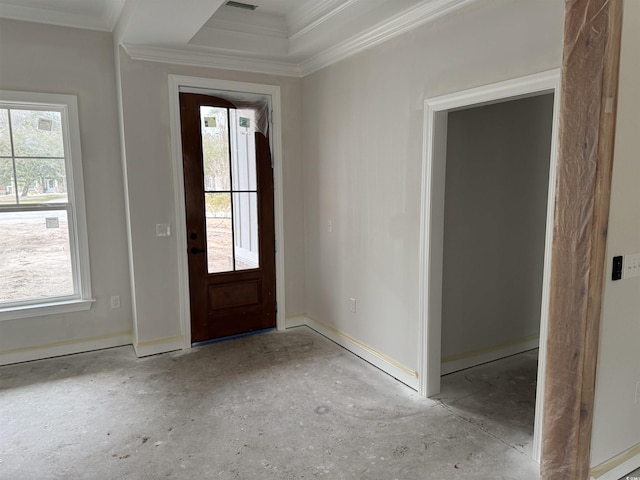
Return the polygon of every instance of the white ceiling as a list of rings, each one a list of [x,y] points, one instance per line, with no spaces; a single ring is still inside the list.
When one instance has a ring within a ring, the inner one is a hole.
[[[132,58],[239,69],[300,76],[320,68],[458,8],[475,0],[243,0],[258,7],[253,11],[226,6],[226,0],[0,0],[0,17],[43,23],[114,32],[115,37],[125,48]]]

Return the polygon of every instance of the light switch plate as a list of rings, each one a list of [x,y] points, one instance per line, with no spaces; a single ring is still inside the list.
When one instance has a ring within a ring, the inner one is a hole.
[[[167,237],[171,236],[170,225],[166,224],[156,224],[156,236],[159,237]]]
[[[637,277],[640,277],[640,254],[630,254],[624,256],[623,269],[623,278],[626,279]]]

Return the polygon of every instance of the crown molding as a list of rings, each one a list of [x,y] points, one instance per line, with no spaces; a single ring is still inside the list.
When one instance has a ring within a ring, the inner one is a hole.
[[[301,75],[305,76],[395,37],[461,8],[477,0],[434,0],[409,9],[392,17],[387,21],[370,28],[355,36],[311,57],[300,64]]]
[[[309,16],[302,21],[297,21],[294,26],[291,27],[291,32],[289,36],[289,41],[294,41],[322,24],[345,9],[356,3],[359,0],[347,0],[347,1],[336,6],[325,12],[320,9],[314,9],[314,14]]]
[[[432,0],[402,12],[381,23],[298,64],[293,62],[268,60],[251,57],[243,57],[213,52],[166,48],[141,45],[124,44],[125,51],[133,60],[138,60],[241,71],[295,77],[303,77],[386,41],[477,1],[478,0]],[[336,0],[325,0],[324,5],[334,2]]]
[[[123,44],[124,49],[129,57],[134,60],[139,60],[210,68],[214,68],[293,77],[301,77],[300,67],[296,64],[260,59],[219,54],[215,53],[166,48],[141,45]]]
[[[314,1],[308,1],[292,11],[286,16],[288,26],[290,32],[294,33],[298,32],[317,20],[320,17],[325,16],[335,9],[338,9],[345,0],[318,0]],[[347,0],[351,2],[356,0]]]

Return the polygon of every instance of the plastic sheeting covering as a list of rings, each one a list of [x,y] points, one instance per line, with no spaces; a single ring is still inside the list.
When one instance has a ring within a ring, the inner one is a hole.
[[[589,460],[602,288],[611,173],[615,112],[621,7],[621,1],[601,0],[567,0],[566,4],[559,137],[559,146],[550,305],[546,360],[541,478],[545,480],[586,480],[589,475]]]
[[[255,112],[255,130],[261,133],[268,138],[269,136],[269,129],[271,105],[271,99],[270,95],[265,95],[232,91],[204,89],[188,87],[181,87],[179,91],[182,93],[194,93],[212,96],[224,99],[230,102],[239,110],[251,110]]]

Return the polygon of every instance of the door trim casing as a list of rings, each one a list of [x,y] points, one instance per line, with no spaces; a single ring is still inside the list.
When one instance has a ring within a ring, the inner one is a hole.
[[[276,252],[276,301],[278,306],[276,316],[276,328],[283,331],[286,327],[285,310],[284,225],[283,178],[281,127],[281,99],[279,86],[207,78],[176,75],[168,75],[169,103],[173,180],[178,275],[179,291],[178,290],[181,331],[184,340],[183,349],[191,348],[191,323],[187,245],[187,233],[185,207],[184,176],[183,171],[179,92],[181,87],[206,89],[258,94],[271,96],[272,119],[269,138],[272,152],[274,185],[274,209]]]
[[[540,461],[542,442],[542,427],[545,374],[546,368],[546,346],[549,311],[553,231],[555,203],[561,70],[556,69],[424,100],[424,126],[421,199],[419,276],[420,353],[419,364],[419,393],[424,396],[433,396],[440,392],[441,353],[443,241],[444,226],[444,184],[446,161],[447,120],[449,111],[474,107],[550,93],[554,94],[546,226],[541,316],[533,450],[534,460]]]

